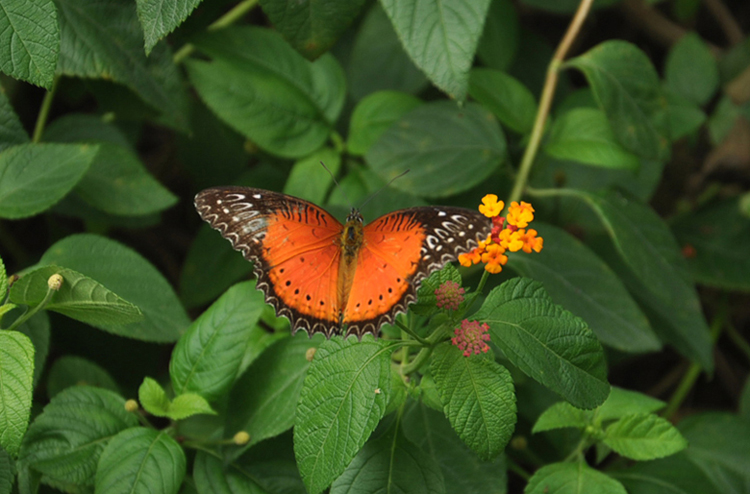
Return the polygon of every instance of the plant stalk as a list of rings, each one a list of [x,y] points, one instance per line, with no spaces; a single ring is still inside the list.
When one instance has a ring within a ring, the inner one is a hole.
[[[55,76],[52,86],[46,93],[43,100],[36,122],[31,142],[36,143],[40,142],[49,114],[53,100],[59,84],[60,76]]]

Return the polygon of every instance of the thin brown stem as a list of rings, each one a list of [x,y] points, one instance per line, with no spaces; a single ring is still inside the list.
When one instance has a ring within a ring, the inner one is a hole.
[[[744,40],[744,35],[739,24],[725,4],[720,0],[703,0],[703,2],[706,7],[713,16],[722,29],[730,44],[734,45],[738,44]]]

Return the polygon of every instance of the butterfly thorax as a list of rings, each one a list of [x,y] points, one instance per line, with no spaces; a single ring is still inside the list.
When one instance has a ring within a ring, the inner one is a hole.
[[[342,257],[341,255],[339,274],[341,280],[338,286],[339,307],[346,307],[348,297],[350,293],[356,270],[358,254],[363,242],[363,218],[357,209],[353,209],[348,216],[340,237],[339,241],[342,247]],[[341,313],[339,318],[343,317],[343,313]]]

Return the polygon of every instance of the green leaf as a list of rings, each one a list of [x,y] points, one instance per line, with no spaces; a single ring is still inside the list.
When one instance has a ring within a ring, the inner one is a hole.
[[[52,0],[0,0],[0,71],[10,76],[49,89],[52,85],[60,47],[60,35],[55,6]]]
[[[650,413],[655,412],[665,407],[667,404],[662,401],[641,393],[613,386],[609,396],[603,405],[597,409],[596,414],[597,421],[601,422],[614,419],[619,419],[628,415]]]
[[[583,429],[592,423],[595,411],[589,410],[585,410],[574,407],[566,402],[558,402],[545,410],[539,417],[533,426],[532,433],[537,433],[562,428],[572,427],[574,428]]]
[[[213,410],[207,400],[198,394],[190,393],[178,395],[169,406],[168,417],[173,420],[181,420],[195,415],[202,414],[217,415],[217,412]]]
[[[649,59],[639,48],[625,41],[613,40],[602,43],[580,56],[569,60],[565,65],[577,68],[583,72],[591,86],[598,103],[607,115],[613,131],[619,142],[629,151],[644,158],[660,158],[668,151],[668,142],[664,137],[658,122],[659,115],[666,107],[666,103],[661,93],[658,76]]]
[[[544,466],[534,473],[524,490],[524,494],[574,494],[585,493],[608,494],[627,494],[625,488],[618,482],[605,474],[591,468],[582,461],[575,463],[555,463]]]
[[[423,452],[405,437],[396,424],[380,437],[367,442],[344,472],[333,484],[330,490],[330,494],[349,494],[371,492],[376,485],[379,491],[397,494],[440,494],[446,492],[440,468],[433,458]]]
[[[5,150],[0,156],[0,217],[11,219],[23,218],[37,214],[49,208],[65,196],[80,180],[91,164],[98,150],[97,146],[88,145],[40,144],[22,144]]]
[[[323,203],[330,187],[334,183],[333,179],[337,174],[341,166],[342,154],[329,147],[323,147],[306,157],[295,162],[290,172],[283,190],[284,193],[317,203]],[[329,169],[330,173],[322,167],[321,162]]]
[[[622,483],[630,494],[663,494],[667,492],[671,494],[727,494],[712,483],[706,473],[690,461],[685,453],[678,454],[659,460],[644,462],[639,462],[624,470],[611,470],[609,474]]]
[[[138,398],[141,405],[146,411],[155,416],[160,417],[167,417],[169,413],[169,409],[171,403],[164,390],[158,382],[151,378],[145,377],[138,391]]]
[[[57,312],[90,325],[106,330],[121,325],[138,322],[144,318],[138,307],[120,297],[96,281],[70,269],[53,266],[45,266],[26,273],[13,285],[10,298],[14,303],[27,305],[33,307],[39,305],[48,293],[48,279],[55,274],[63,276],[63,284],[43,308]],[[116,330],[111,331],[118,334]]]
[[[665,75],[666,86],[677,94],[698,105],[704,104],[712,97],[719,87],[719,73],[716,59],[705,42],[696,33],[692,32],[681,37],[678,42],[673,45],[666,60]]]
[[[30,339],[22,333],[15,331],[0,330],[0,446],[13,456],[18,454],[22,439],[27,428],[30,414],[34,368],[34,348]]]
[[[537,110],[537,103],[532,93],[518,80],[503,72],[491,69],[475,68],[471,70],[469,82],[469,95],[493,113],[501,123],[519,134],[526,134],[530,132],[533,126]]]
[[[469,493],[492,492],[503,494],[507,492],[507,474],[502,455],[490,462],[482,462],[459,438],[442,412],[431,409],[423,403],[410,402],[407,406],[402,419],[402,433],[438,464],[445,482],[445,491],[449,493]]]
[[[412,109],[421,105],[421,100],[410,95],[394,91],[380,91],[369,95],[357,104],[351,116],[347,146],[347,150],[350,154],[359,155],[364,155],[386,130]]]
[[[429,0],[420,2],[416,0],[399,1],[393,0],[385,0],[380,2],[388,15],[405,49],[414,62],[428,77],[434,84],[454,99],[464,101],[467,92],[469,72],[479,40],[490,4],[490,0],[478,0],[471,2],[464,0],[446,4],[441,0]]]
[[[95,493],[120,494],[176,494],[179,490],[186,473],[186,460],[184,452],[178,443],[165,432],[143,427],[135,427],[121,432],[111,440],[102,453],[96,474]]]
[[[508,266],[523,276],[543,282],[546,290],[554,302],[564,307],[585,320],[603,344],[624,352],[644,352],[658,350],[662,345],[649,325],[648,321],[615,273],[596,254],[565,231],[552,226],[535,222],[534,226],[545,241],[544,249],[539,253],[519,253],[509,255]]]
[[[619,454],[628,458],[641,461],[651,460],[671,455],[687,447],[688,443],[675,427],[665,419],[649,413],[645,413],[628,415],[611,424],[606,430],[603,442]]]
[[[660,314],[667,323],[655,329],[682,353],[701,364],[708,371],[713,367],[709,331],[702,314],[700,303],[694,288],[687,278],[684,261],[677,243],[663,220],[650,208],[636,201],[617,195],[600,196],[577,191],[573,194],[591,206],[602,222],[614,244],[617,254],[635,276],[633,280],[623,278],[634,295]],[[604,257],[613,266],[611,257]]]
[[[22,444],[20,461],[56,481],[79,485],[93,486],[99,458],[108,441],[119,432],[138,424],[137,417],[125,410],[125,400],[113,392],[89,386],[70,387],[55,396],[30,426]]]
[[[103,368],[93,362],[78,356],[63,356],[55,361],[51,367],[47,383],[47,395],[51,399],[67,388],[80,385],[93,386],[109,390],[115,392],[119,391],[117,384],[110,374]]]
[[[671,226],[679,244],[684,248],[688,246],[692,247],[691,255],[687,256],[686,263],[692,277],[697,283],[728,290],[750,291],[750,260],[745,254],[750,248],[750,225],[739,209],[739,200],[733,199],[711,204],[697,211],[679,216]]]
[[[366,335],[361,341],[336,337],[326,341],[319,347],[305,379],[297,406],[294,434],[294,449],[299,469],[306,487],[310,494],[318,494],[342,473],[366,441],[384,414],[390,395],[390,354],[393,347],[381,340],[376,340]]]
[[[163,38],[170,33],[181,24],[200,3],[202,0],[181,0],[166,2],[159,0],[136,0],[137,12],[144,34],[145,45],[145,53],[148,55],[159,40]]]
[[[509,0],[495,0],[490,3],[489,11],[485,21],[484,29],[477,48],[477,57],[488,67],[499,70],[507,70],[516,57],[520,40],[520,28],[519,17],[513,2]]]
[[[416,67],[407,54],[397,36],[389,19],[379,2],[374,2],[358,29],[352,48],[347,70],[347,75],[349,91],[355,100],[360,100],[371,93],[382,90],[392,90],[411,94],[415,94],[425,87],[427,80],[424,74]]]
[[[0,153],[5,150],[15,145],[27,143],[29,141],[29,137],[22,125],[18,117],[6,95],[4,90],[0,85]]]
[[[314,60],[330,49],[336,41],[356,17],[364,4],[366,0],[346,0],[328,1],[323,3],[313,2],[307,2],[301,3],[295,0],[260,0],[261,7],[275,27],[297,51],[309,59]]]
[[[108,330],[115,331],[120,335],[153,342],[174,342],[190,323],[172,288],[162,275],[147,261],[136,252],[112,240],[92,234],[81,234],[70,236],[59,241],[50,247],[40,260],[40,264],[65,266],[92,278],[140,308],[144,317],[140,322],[109,327]]]
[[[343,105],[345,80],[341,68],[331,55],[322,56],[315,64],[305,60],[271,30],[254,27],[233,27],[199,37],[194,44],[213,59],[212,63],[193,60],[187,62],[188,73],[201,98],[222,120],[272,154],[288,158],[304,157],[319,148],[328,137]]]
[[[49,350],[50,342],[50,324],[48,315],[44,312],[39,312],[16,328],[16,330],[28,336],[34,347],[34,375],[33,382],[35,388],[44,369]]]
[[[202,494],[259,494],[272,493],[305,494],[305,490],[293,461],[275,459],[274,457],[268,458],[264,451],[254,447],[255,457],[250,459],[246,456],[237,461],[226,463],[220,458],[204,451],[199,451],[195,458],[193,470],[193,476],[197,490]]]
[[[510,361],[526,374],[562,396],[573,405],[582,408],[591,409],[601,404],[609,394],[610,387],[606,379],[606,366],[602,349],[596,337],[583,321],[553,303],[539,282],[521,278],[514,278],[493,289],[474,318],[490,325],[491,341],[499,347]]]
[[[181,130],[187,130],[187,94],[183,86],[179,69],[173,62],[168,47],[163,43],[157,45],[148,59],[143,50],[143,38],[134,3],[123,1],[75,0],[55,0],[59,14],[61,36],[59,61],[57,67],[58,74],[88,78],[111,80],[123,84],[136,93],[144,102],[159,111],[164,122]]]
[[[443,197],[457,194],[483,182],[506,157],[506,141],[501,129],[490,113],[477,104],[468,103],[459,109],[455,103],[446,101],[426,104],[413,109],[386,131],[367,153],[366,160],[382,180],[387,182],[407,170],[411,172],[393,183],[392,187],[402,191],[428,197]]]
[[[0,448],[0,494],[10,494],[13,486],[15,473],[14,463],[9,454],[4,449]]]
[[[234,285],[195,321],[191,325],[175,346],[170,363],[170,374],[173,388],[177,395],[188,392],[198,393],[211,402],[228,391],[237,376],[252,330],[258,321],[265,305],[262,293],[256,289],[254,280]]]
[[[56,120],[45,130],[44,139],[48,141],[67,143],[86,142],[98,145],[98,151],[89,169],[75,188],[75,192],[90,205],[109,214],[127,216],[138,216],[156,213],[172,206],[177,202],[177,197],[155,179],[146,169],[128,143],[124,135],[113,125],[103,122],[101,118],[92,115],[70,114]]]
[[[699,106],[669,90],[665,89],[664,93],[668,103],[667,113],[671,140],[675,141],[683,137],[693,134],[698,131],[706,120],[706,114],[701,110]]]
[[[304,380],[311,363],[306,359],[308,351],[320,345],[321,338],[310,339],[304,334],[298,334],[274,343],[257,358],[237,381],[230,394],[228,408],[233,412],[227,415],[226,428],[226,435],[230,437],[239,431],[247,431],[250,435],[249,447],[265,439],[278,435],[295,425],[295,414]]]
[[[545,152],[555,158],[562,160],[570,160],[595,166],[618,169],[624,169],[636,171],[640,166],[640,161],[637,156],[624,149],[616,140],[605,115],[601,110],[590,108],[577,108],[566,112],[553,123],[549,138],[544,147]]]
[[[750,379],[746,379],[739,399],[738,414],[742,417],[750,419]]]
[[[510,373],[503,367],[492,360],[479,356],[465,357],[461,351],[455,346],[445,343],[436,348],[433,354],[431,369],[446,415],[459,436],[481,459],[489,460],[497,456],[506,446],[513,432],[516,420],[515,394]]]

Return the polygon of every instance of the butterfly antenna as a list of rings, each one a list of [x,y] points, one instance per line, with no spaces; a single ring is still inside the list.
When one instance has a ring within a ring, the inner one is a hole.
[[[346,195],[344,188],[342,188],[336,179],[335,176],[329,168],[325,165],[323,161],[320,161],[320,163],[323,167],[330,175],[333,181],[336,186],[341,192],[344,197],[344,198],[352,209],[353,209],[352,203]]]
[[[360,207],[360,209],[362,208],[369,202],[373,199],[381,192],[386,188],[390,186],[395,180],[400,178],[410,172],[410,169],[408,169],[391,179],[386,185],[382,187],[370,196]]]

